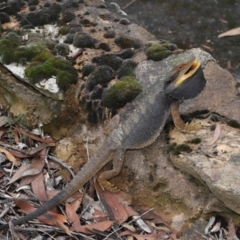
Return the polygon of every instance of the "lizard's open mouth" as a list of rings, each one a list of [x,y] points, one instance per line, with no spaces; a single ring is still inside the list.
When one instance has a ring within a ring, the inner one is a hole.
[[[186,72],[185,72],[184,76],[193,75],[200,66],[201,65],[200,62],[196,61],[195,60]]]
[[[206,81],[204,77],[200,62],[195,60],[184,66],[182,70],[180,70],[178,75],[175,80],[171,82],[168,87],[164,90],[165,94],[166,94],[176,99],[190,99],[195,97],[202,91],[206,84]]]

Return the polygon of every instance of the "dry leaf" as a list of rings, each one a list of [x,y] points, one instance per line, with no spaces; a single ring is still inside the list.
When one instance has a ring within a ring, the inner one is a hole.
[[[228,238],[231,239],[235,240],[239,240],[239,239],[236,234],[236,230],[233,222],[231,218],[228,222]]]
[[[103,198],[104,196],[105,201],[110,209],[112,214],[113,214],[116,221],[120,224],[121,224],[127,220],[128,218],[129,217],[124,205],[119,201],[116,195],[116,194],[107,191],[103,191],[102,194]]]
[[[61,214],[56,213],[49,211],[47,211],[47,212],[38,217],[37,219],[42,222],[46,224],[54,226],[54,225],[58,226],[60,225],[61,227],[61,223],[67,222],[67,220],[65,216]],[[26,202],[19,200],[14,200],[14,202],[25,214],[29,214],[35,211],[37,208],[34,207],[30,204]]]
[[[29,156],[27,155],[26,155],[20,152],[13,150],[9,150],[10,153],[14,156],[18,158],[25,158]]]
[[[50,146],[55,146],[55,144],[52,138],[48,137],[48,138],[43,139],[32,134],[24,131],[25,130],[20,129],[16,127],[14,130],[30,138],[39,142],[47,143],[49,147]]]
[[[66,203],[65,202],[66,214],[71,225],[71,230],[76,231],[77,231],[77,228],[78,230],[80,226],[81,228],[81,225],[79,217],[76,213],[74,209],[70,204]]]
[[[17,189],[18,190],[20,190],[23,186],[27,186],[28,185],[33,181],[34,181],[34,180],[37,176],[38,173],[35,173],[37,174],[27,176],[21,179],[20,183]]]
[[[30,168],[26,170],[23,174],[23,176],[35,175],[41,173],[45,165],[45,159],[46,149],[43,149],[39,154],[39,156],[34,157],[30,165]]]
[[[212,233],[218,232],[220,230],[221,226],[221,222],[216,222],[210,231]]]
[[[20,161],[15,158],[10,152],[5,149],[1,147],[0,148],[0,152],[4,153],[9,161],[11,161],[14,165],[18,167],[19,165],[20,167]]]
[[[18,134],[15,132],[14,133],[14,139],[16,143],[19,143],[20,142]]]
[[[139,214],[140,214],[142,219],[145,220],[150,220],[154,222],[154,223],[160,225],[158,224],[162,224],[166,225],[165,221],[162,218],[162,217],[154,213],[154,212],[152,209],[151,211],[139,210]]]
[[[47,148],[48,145],[45,143],[42,144],[34,148],[30,148],[32,149],[26,151],[26,154],[31,156],[36,154],[38,152],[46,148]]]
[[[4,126],[5,124],[9,122],[9,118],[5,116],[0,116],[0,127]]]
[[[75,200],[70,203],[71,207],[75,210],[73,211],[77,211],[79,208],[82,202],[83,196],[83,194],[79,194],[79,197]]]
[[[201,47],[202,45],[203,49],[205,49],[211,52],[213,51],[213,48],[207,45],[202,44]]]
[[[93,216],[95,221],[98,222],[106,221],[108,219],[109,215],[105,212],[103,212],[97,209],[94,209],[94,211]]]
[[[29,165],[22,165],[15,173],[12,177],[8,183],[8,185],[16,181],[21,178],[22,178],[22,174],[31,166]]]
[[[119,235],[122,236],[127,236],[129,235],[134,237],[138,240],[149,240],[164,239],[169,239],[168,235],[167,234],[163,232],[156,234],[152,234],[142,235],[134,233],[130,231],[126,231],[124,232],[123,232]]]
[[[106,231],[111,227],[114,222],[112,221],[104,221],[104,222],[88,225],[77,227],[79,228],[75,231],[88,234],[92,234],[93,232],[93,230]]]
[[[217,122],[216,127],[214,133],[213,139],[211,141],[209,145],[213,145],[218,139],[220,135],[221,131],[220,128],[220,124],[218,123]]]
[[[44,181],[44,177],[42,173],[39,173],[37,177],[31,182],[31,186],[34,194],[40,201],[48,201],[48,198],[46,193]]]
[[[218,38],[229,36],[235,36],[240,34],[240,27],[239,27],[232,29],[218,35]]]

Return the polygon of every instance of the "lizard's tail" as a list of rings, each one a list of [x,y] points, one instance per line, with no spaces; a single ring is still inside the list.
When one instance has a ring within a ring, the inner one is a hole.
[[[59,204],[63,202],[69,197],[77,191],[100,170],[105,164],[111,160],[112,156],[113,156],[112,151],[109,151],[109,145],[107,146],[102,146],[100,149],[101,153],[98,154],[98,153],[94,155],[94,157],[89,159],[89,160],[81,169],[68,185],[60,192],[54,197],[51,199],[45,204],[32,213],[21,218],[17,220],[13,220],[12,223],[14,225],[20,225],[38,217]],[[8,229],[9,228],[9,224],[3,224],[5,225],[0,225],[0,230]]]

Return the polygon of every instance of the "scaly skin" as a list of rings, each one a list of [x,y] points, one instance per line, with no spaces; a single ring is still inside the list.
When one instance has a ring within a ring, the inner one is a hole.
[[[110,171],[100,174],[99,179],[100,183],[103,188],[109,188],[107,180],[118,174],[121,168],[124,158],[124,154],[127,149],[137,149],[145,147],[151,144],[158,136],[161,132],[169,115],[171,104],[178,102],[179,99],[188,98],[194,98],[202,89],[203,83],[200,88],[198,83],[196,86],[200,89],[196,89],[196,94],[190,94],[186,92],[184,87],[189,90],[189,86],[194,88],[196,82],[201,81],[205,83],[205,79],[198,78],[191,78],[195,73],[196,68],[200,68],[200,64],[197,64],[193,55],[187,52],[171,56],[165,60],[168,63],[161,76],[150,86],[137,96],[133,102],[129,104],[120,116],[120,121],[116,128],[110,133],[103,145],[87,163],[82,168],[68,185],[58,194],[41,207],[34,212],[17,220],[12,221],[12,225],[19,225],[38,217],[59,204],[63,202],[82,187],[85,183],[101,170],[104,165],[113,159],[114,169]],[[10,225],[6,224],[0,226],[0,230],[8,229]]]

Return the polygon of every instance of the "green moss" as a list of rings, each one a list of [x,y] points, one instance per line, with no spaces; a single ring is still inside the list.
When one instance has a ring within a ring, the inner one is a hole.
[[[44,50],[43,50],[36,56],[31,60],[34,62],[40,62],[42,63],[46,61],[52,57],[53,57],[52,53],[48,50],[46,49]]]
[[[190,146],[186,144],[182,144],[176,145],[178,144],[174,143],[170,145],[169,144],[168,151],[170,152],[174,155],[178,155],[182,153],[180,152],[185,152],[189,153],[193,151],[192,150]]]
[[[176,143],[171,143],[173,144],[169,144],[168,147],[168,151],[171,152],[174,150],[175,150],[175,149],[177,145]]]
[[[5,64],[9,64],[13,62],[14,60],[14,53],[17,48],[20,44],[18,41],[13,40],[5,38],[0,40],[0,55],[2,58],[2,62]]]
[[[8,39],[12,41],[17,42],[19,44],[21,44],[22,40],[22,37],[16,32],[10,31],[12,32],[8,32],[4,38],[7,39]]]
[[[201,143],[201,139],[199,138],[195,138],[187,142],[193,144],[197,144]]]
[[[44,48],[43,46],[38,44],[34,45],[30,44],[32,45],[22,46],[18,47],[15,51],[14,54],[14,60],[15,62],[19,62],[19,59],[24,58],[28,61],[30,61],[41,52]]]
[[[105,65],[110,67],[116,71],[121,67],[123,60],[117,56],[113,55],[105,54],[104,55],[95,57],[92,58],[92,62],[97,64],[99,66]]]
[[[176,149],[180,151],[181,152],[187,152],[188,153],[192,151],[192,150],[189,145],[185,144],[180,144],[176,146]]]
[[[63,26],[60,28],[59,29],[58,33],[61,35],[66,35],[68,33],[69,29],[68,27],[64,26]]]
[[[228,125],[234,128],[240,128],[240,123],[235,120],[231,119],[233,120],[229,120],[227,123]]]
[[[136,39],[129,38],[128,36],[119,36],[121,37],[117,37],[114,42],[120,47],[123,49],[130,48],[138,49],[142,46],[140,41]]]
[[[51,76],[51,73],[48,73],[46,69],[45,69],[43,65],[38,65],[30,64],[25,70],[25,74],[28,78],[31,83],[34,84],[38,83],[39,82],[45,78],[47,78]]]
[[[90,91],[92,91],[95,85],[99,84],[104,85],[106,85],[110,80],[114,78],[113,69],[108,66],[103,65],[103,66],[96,67],[92,73],[90,74],[86,83],[86,88]]]
[[[137,63],[132,60],[125,60],[119,69],[118,68],[117,75],[119,79],[125,76],[131,76],[135,77],[135,73],[134,70],[137,65]]]
[[[65,71],[60,71],[59,73],[58,71],[57,78],[57,83],[60,89],[65,90],[67,85],[72,83],[76,83],[78,78],[76,77],[78,76],[74,76],[70,73]]]
[[[30,82],[34,84],[39,82],[44,79],[48,78],[52,76],[56,76],[57,78],[57,82],[59,85],[60,89],[65,89],[68,84],[71,83],[76,83],[78,79],[78,77],[77,70],[66,60],[62,58],[56,57],[51,57],[46,61],[42,63],[36,62],[36,61],[32,63],[25,69],[25,73],[28,78]]]
[[[104,92],[102,98],[102,102],[103,106],[110,108],[116,108],[124,106],[126,103],[131,101],[142,91],[142,87],[139,83],[135,78],[130,76],[128,76],[121,78],[117,83],[108,89]]]
[[[155,61],[159,61],[167,57],[172,54],[173,51],[177,49],[177,46],[169,42],[164,40],[159,40],[161,41],[152,41],[146,44],[145,49],[145,53],[147,56],[147,58]]]
[[[84,65],[82,68],[82,77],[88,76],[93,72],[96,67],[95,65]]]
[[[210,120],[214,122],[218,122],[219,120],[219,115],[214,113],[213,112],[210,116]]]

